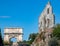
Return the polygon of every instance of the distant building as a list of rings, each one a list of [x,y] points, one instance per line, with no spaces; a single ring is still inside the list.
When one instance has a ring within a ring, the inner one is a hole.
[[[52,9],[52,5],[51,7],[50,2],[48,2],[48,3],[41,14],[39,18],[39,26],[38,24],[39,28],[39,35],[35,38],[34,42],[32,42],[31,46],[48,46],[48,41],[51,39],[52,35],[53,34],[51,34],[55,23],[55,19]]]

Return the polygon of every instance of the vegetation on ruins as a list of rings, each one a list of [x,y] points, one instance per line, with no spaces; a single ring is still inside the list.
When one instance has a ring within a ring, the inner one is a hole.
[[[54,28],[52,35],[53,33],[53,37],[58,37],[56,38],[60,39],[60,24],[57,24]]]
[[[58,46],[57,38],[55,37],[53,37],[53,39],[52,37],[48,43],[49,46]]]
[[[53,36],[50,40],[48,44],[50,45],[48,46],[60,46],[60,24],[57,24],[54,28],[52,34]]]
[[[49,43],[48,41],[49,46],[60,46],[60,24],[58,24],[53,28],[52,37],[49,41]],[[39,33],[33,33],[29,35],[29,42],[27,43],[31,44],[35,39],[38,34]],[[45,32],[42,32],[39,37],[44,40],[45,39],[44,35],[41,35]]]

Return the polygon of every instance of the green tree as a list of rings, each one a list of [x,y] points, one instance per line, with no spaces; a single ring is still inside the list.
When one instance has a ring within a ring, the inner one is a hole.
[[[52,35],[53,33],[53,37],[58,37],[56,38],[60,39],[60,24],[57,24],[54,28]]]
[[[1,32],[1,28],[0,30],[0,46],[3,46],[3,42]]]
[[[49,46],[60,46],[60,44],[59,43],[60,42],[59,40],[60,40],[60,24],[58,24],[54,27],[52,34],[54,36],[50,39],[50,41],[48,42]],[[59,41],[59,42],[58,42]]]
[[[29,43],[31,44],[35,39],[38,34],[39,33],[32,33],[30,34],[28,40],[29,38]]]
[[[22,42],[18,42],[19,46],[25,46],[23,45],[27,46],[30,46],[29,41],[23,40]]]
[[[55,37],[53,37],[53,39],[52,37],[48,43],[49,46],[58,46],[58,42],[56,41],[59,40]]]

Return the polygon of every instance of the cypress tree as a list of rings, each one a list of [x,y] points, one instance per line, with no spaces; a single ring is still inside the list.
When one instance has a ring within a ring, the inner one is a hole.
[[[1,28],[0,30],[0,46],[3,46],[3,42],[1,32]]]

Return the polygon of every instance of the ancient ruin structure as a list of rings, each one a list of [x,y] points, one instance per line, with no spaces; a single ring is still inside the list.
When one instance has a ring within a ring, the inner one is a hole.
[[[38,24],[39,28],[39,34],[31,45],[32,46],[48,46],[48,42],[51,38],[52,36],[51,32],[52,33],[55,21],[55,19],[52,9],[52,7],[49,1],[41,14],[39,18],[39,26]]]
[[[15,42],[19,42],[23,40],[22,38],[23,36],[23,29],[21,28],[5,28],[4,31],[4,42],[10,42],[11,37],[12,38],[16,38],[18,40]]]

